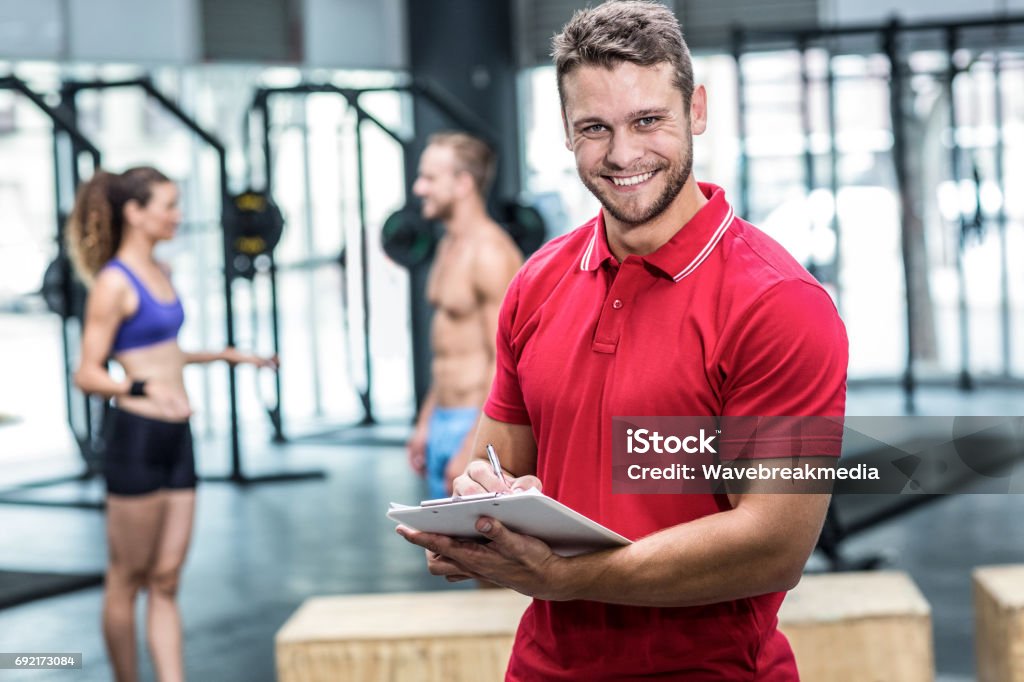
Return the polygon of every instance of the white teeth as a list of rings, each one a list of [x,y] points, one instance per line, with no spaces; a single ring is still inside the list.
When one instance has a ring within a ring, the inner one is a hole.
[[[647,180],[653,176],[654,172],[653,171],[638,175],[624,178],[610,176],[610,178],[615,185],[620,186],[629,186],[638,184]]]

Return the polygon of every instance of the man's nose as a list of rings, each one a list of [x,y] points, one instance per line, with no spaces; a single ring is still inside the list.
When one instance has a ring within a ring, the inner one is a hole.
[[[422,198],[425,196],[426,192],[424,184],[421,179],[417,179],[414,183],[412,189],[413,194],[418,197]]]
[[[608,166],[617,169],[629,169],[639,160],[643,158],[644,152],[642,143],[638,136],[628,131],[623,132],[617,131],[610,138],[605,159]]]

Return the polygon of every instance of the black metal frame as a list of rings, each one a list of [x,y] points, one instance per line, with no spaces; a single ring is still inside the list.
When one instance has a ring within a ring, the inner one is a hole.
[[[74,417],[74,403],[75,391],[71,377],[73,372],[69,334],[73,298],[80,295],[74,289],[71,269],[66,256],[66,245],[63,237],[65,217],[61,211],[62,199],[60,176],[61,155],[58,136],[64,133],[74,144],[72,166],[77,169],[80,156],[84,154],[90,157],[93,168],[99,168],[102,157],[100,151],[78,128],[74,121],[61,109],[50,106],[41,95],[33,90],[22,80],[12,75],[0,77],[0,90],[16,91],[30,101],[51,121],[54,131],[55,215],[57,227],[56,236],[64,286],[63,294],[68,306],[62,318],[62,351],[64,367],[65,401],[68,424],[76,441],[86,467],[80,474],[17,485],[3,490],[5,494],[66,483],[86,481],[100,473],[94,469],[91,455],[93,444],[92,403],[89,397],[79,394],[83,402],[84,433],[79,433]],[[89,509],[102,509],[103,502],[36,500],[0,497],[0,504],[8,504],[67,507]]]
[[[255,91],[252,102],[245,115],[244,125],[246,145],[250,143],[249,124],[251,114],[257,113],[261,124],[260,139],[264,169],[264,190],[269,196],[273,194],[273,163],[271,133],[270,99],[275,96],[286,95],[334,94],[342,97],[356,114],[355,136],[357,164],[357,201],[360,241],[359,261],[362,275],[363,343],[366,383],[365,390],[358,390],[363,416],[354,426],[368,426],[376,424],[371,397],[373,383],[372,374],[369,289],[367,280],[369,260],[366,237],[368,228],[365,212],[362,129],[363,122],[371,123],[400,145],[405,157],[409,159],[416,138],[406,139],[364,109],[359,102],[361,95],[384,92],[403,93],[421,97],[462,128],[475,134],[496,148],[497,138],[489,125],[439,87],[427,81],[413,81],[407,84],[390,87],[360,88],[347,88],[328,83],[300,83],[293,86],[259,88]],[[280,353],[278,326],[278,310],[276,278],[277,267],[272,257],[268,274],[271,287],[271,310],[274,352]],[[275,424],[275,438],[282,442],[287,440],[283,431],[283,417],[279,414]],[[329,264],[339,263],[344,268],[349,255],[347,247],[339,258],[322,261]],[[421,294],[414,277],[410,276],[410,291],[412,298]],[[280,377],[275,384],[277,406],[282,405]],[[253,155],[247,153],[247,158],[251,163]]]
[[[762,49],[769,50],[795,46],[800,52],[803,65],[801,72],[802,123],[805,134],[810,130],[806,112],[810,81],[806,69],[807,52],[811,42],[856,35],[877,36],[880,40],[880,48],[890,62],[890,112],[893,136],[892,156],[901,206],[901,241],[907,302],[906,326],[907,351],[904,371],[900,380],[908,413],[915,413],[915,392],[920,383],[914,372],[913,361],[916,342],[913,324],[910,271],[907,260],[911,247],[908,230],[912,212],[908,197],[909,180],[906,159],[907,150],[903,124],[904,117],[903,94],[906,75],[900,55],[899,40],[904,34],[943,31],[949,60],[944,83],[949,101],[952,130],[956,128],[957,112],[953,90],[954,81],[960,70],[954,61],[954,53],[959,46],[959,36],[966,30],[974,28],[999,28],[1011,25],[1024,25],[1024,14],[987,18],[955,19],[905,23],[895,18],[884,24],[855,24],[832,27],[734,29],[732,51],[737,68],[739,152],[738,170],[740,210],[745,213],[749,205],[750,172],[746,141],[746,84],[741,63],[743,54]],[[956,384],[961,390],[971,390],[979,381],[969,373],[969,354],[968,311],[963,274],[962,254],[958,250],[960,366]],[[1004,201],[997,219],[999,229],[1002,259],[1002,342],[1004,366],[1003,380],[1018,386],[1021,382],[1010,375],[1010,351],[1011,345],[1007,291],[1006,218]],[[833,198],[838,194],[835,114],[835,82],[830,60],[826,78],[829,100],[829,122],[831,177]],[[1002,186],[1005,171],[1004,160],[1001,96],[997,51],[996,74],[997,178]],[[960,150],[954,135],[951,146],[951,157],[954,180],[958,182],[962,176]],[[805,183],[808,191],[816,185],[812,159],[805,158]],[[833,229],[838,240],[840,227],[837,209],[833,214]],[[961,223],[967,221],[961,211]],[[804,156],[812,155],[809,147]]]
[[[64,81],[61,90],[62,102],[73,115],[77,116],[76,99],[78,93],[85,90],[105,90],[117,88],[139,88],[217,153],[218,159],[221,206],[221,215],[229,196],[229,188],[225,147],[218,139],[154,86],[151,78],[147,77],[114,81],[95,80],[91,81]],[[228,364],[229,390],[229,429],[231,456],[231,471],[225,476],[203,477],[203,481],[225,481],[240,484],[251,484],[265,482],[276,482],[324,477],[323,471],[287,472],[250,476],[243,472],[239,431],[236,369],[234,365]],[[226,342],[228,346],[235,346],[234,303],[232,289],[233,280],[230,267],[231,250],[226,235],[222,238],[223,278],[225,304]],[[78,169],[74,168],[74,185],[79,184]]]
[[[954,57],[962,30],[974,28],[998,28],[1010,25],[1024,25],[1024,14],[1003,17],[907,23],[894,19],[886,24],[863,24],[826,28],[734,29],[732,51],[737,69],[739,128],[739,204],[745,212],[749,204],[750,171],[746,145],[746,117],[745,82],[741,61],[752,39],[774,44],[769,49],[795,45],[801,54],[802,122],[806,138],[810,130],[806,111],[810,81],[806,68],[806,55],[811,41],[861,34],[878,36],[890,66],[890,113],[893,136],[892,155],[901,207],[901,243],[904,262],[905,285],[908,292],[906,323],[907,349],[905,369],[900,382],[904,392],[906,412],[915,413],[914,392],[920,384],[950,384],[933,380],[920,381],[913,372],[915,337],[909,292],[911,284],[907,260],[911,247],[908,229],[912,212],[908,197],[909,177],[906,160],[907,148],[903,126],[905,114],[903,92],[906,75],[900,55],[899,38],[907,32],[943,31],[949,61],[944,81],[948,99],[951,130],[956,129],[958,115],[954,94],[954,80],[960,72]],[[878,554],[852,560],[842,556],[841,547],[843,540],[925,505],[944,499],[943,495],[896,496],[894,501],[855,521],[843,521],[836,506],[842,498],[833,498],[817,548],[827,559],[831,570],[860,570],[877,568],[886,558]],[[1001,242],[1002,270],[1002,339],[1004,375],[985,384],[1022,386],[1021,380],[1010,376],[1010,339],[1007,289],[1006,214],[1004,201],[997,218]],[[969,390],[981,383],[969,374],[968,316],[961,253],[958,249],[957,262],[959,289],[961,368],[954,385],[963,390]],[[835,109],[835,84],[830,52],[829,67],[826,78],[829,102],[830,159],[833,197],[838,197]],[[997,179],[1002,189],[1005,175],[999,55],[997,50],[994,64],[997,138]],[[960,149],[953,134],[951,152],[953,179],[958,183],[962,176]],[[806,185],[808,192],[816,186],[812,161],[805,157]],[[838,208],[833,214],[833,228],[839,238]],[[966,232],[965,217],[961,211],[961,234]]]

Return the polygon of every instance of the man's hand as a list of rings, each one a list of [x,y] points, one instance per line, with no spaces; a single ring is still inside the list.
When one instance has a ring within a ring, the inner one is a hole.
[[[554,601],[572,599],[569,560],[553,553],[548,545],[539,539],[510,531],[497,520],[482,516],[477,522],[476,529],[491,541],[485,544],[472,541],[457,540],[443,535],[421,532],[399,525],[396,530],[407,541],[425,548],[427,553],[428,569],[432,575],[444,576],[450,583],[473,578],[485,580],[533,597]]]
[[[536,538],[507,531],[499,522],[483,517],[477,523],[478,530],[493,542],[485,545],[472,541],[460,541],[443,535],[418,532],[400,525],[396,531],[409,542],[425,547],[428,569],[431,574],[445,577],[450,583],[474,578],[493,582],[533,596],[539,596],[525,590],[545,584],[547,580],[542,576],[530,575],[530,569],[554,558],[559,559],[546,544]],[[471,462],[465,473],[455,479],[452,494],[458,496],[490,492],[510,491],[513,495],[529,488],[542,489],[541,481],[535,476],[529,475],[516,478],[504,471],[502,478],[497,477],[488,462],[477,460]],[[444,551],[461,552],[460,556],[470,558],[467,566],[457,558],[447,555]],[[529,553],[520,557],[514,553],[521,550]],[[480,553],[484,547],[490,548],[488,552]],[[496,562],[495,557],[503,557],[502,561]],[[491,575],[494,570],[501,578]],[[496,545],[500,538],[503,544]],[[533,580],[539,580],[535,586]]]
[[[422,477],[426,475],[426,453],[427,433],[426,428],[421,428],[417,427],[412,436],[406,444],[410,466],[415,473]]]
[[[462,475],[454,479],[453,486],[453,495],[463,496],[488,492],[519,491],[534,488],[541,490],[542,486],[541,482],[536,476],[530,475],[523,476],[516,478],[504,471],[502,479],[496,476],[489,463],[479,459],[471,462]]]

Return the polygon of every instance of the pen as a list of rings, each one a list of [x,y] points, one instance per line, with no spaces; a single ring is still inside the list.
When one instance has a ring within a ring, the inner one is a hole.
[[[488,443],[486,447],[486,452],[494,473],[503,483],[505,481],[497,454],[492,444]]]

